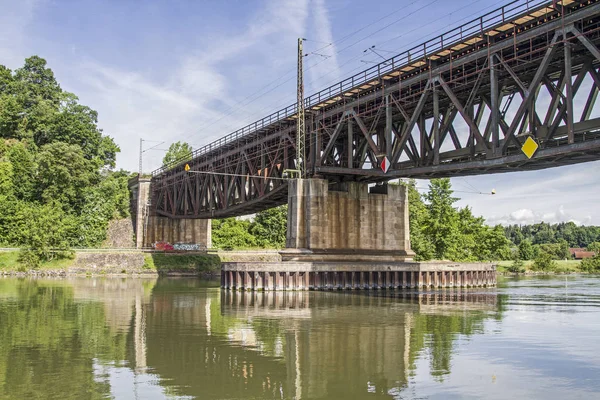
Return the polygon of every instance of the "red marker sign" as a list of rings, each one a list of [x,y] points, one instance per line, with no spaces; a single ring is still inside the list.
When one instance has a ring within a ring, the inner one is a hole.
[[[388,172],[390,165],[390,163],[387,157],[384,157],[381,162],[380,166],[383,172],[386,173]]]

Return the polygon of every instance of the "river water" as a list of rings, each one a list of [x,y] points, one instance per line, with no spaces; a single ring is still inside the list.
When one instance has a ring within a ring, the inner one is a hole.
[[[412,398],[583,399],[600,398],[600,277],[564,276],[501,279],[497,288],[416,292],[407,291],[347,292],[229,293],[220,290],[216,283],[192,279],[124,279],[118,278],[0,279],[0,399],[54,399],[271,398],[332,399],[337,398]]]

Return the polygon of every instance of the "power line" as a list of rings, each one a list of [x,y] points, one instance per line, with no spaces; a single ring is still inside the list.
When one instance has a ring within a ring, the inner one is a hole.
[[[476,0],[439,18],[417,28],[386,40],[378,44],[382,45],[398,39],[398,38],[403,37],[410,33],[412,33],[423,27],[428,26],[438,21],[446,19],[450,16],[457,12],[470,7],[477,3],[481,2],[483,0]],[[488,9],[497,7],[500,3],[501,4],[505,3],[505,1],[501,1],[493,4],[478,11],[470,15],[441,27],[435,31],[431,32],[432,33],[440,32],[441,31],[445,31],[448,27],[456,25],[457,23],[465,20],[466,19],[472,19],[473,14],[481,14],[481,12]],[[406,46],[402,47],[406,49]]]
[[[340,43],[369,27],[401,11],[405,10],[405,7],[401,7],[379,19],[356,30],[338,40],[328,43],[323,47],[316,50],[312,53],[315,53],[336,43]],[[385,27],[366,37],[348,46],[341,50],[336,52],[337,55],[342,51],[350,47],[351,47],[394,23],[405,18],[428,6],[426,5],[417,10],[389,24]],[[292,80],[293,76],[278,85],[254,98],[253,101],[271,92]],[[204,125],[199,129],[204,129],[211,126],[229,116],[232,113],[227,113],[211,123],[208,126]],[[238,103],[240,106],[247,105],[242,103],[261,92],[260,90],[248,96]],[[273,83],[278,81],[296,70],[290,70],[279,78],[274,81]],[[200,132],[195,132],[184,137],[183,141],[198,134]],[[305,69],[307,70],[321,63],[319,62]],[[327,43],[315,40],[307,39],[305,40],[316,42]],[[434,0],[427,5],[431,5],[440,0]],[[231,105],[228,110],[234,111]],[[325,59],[321,61],[322,63]],[[267,87],[271,85],[270,83]]]
[[[387,18],[396,13],[405,9],[404,7],[399,9],[337,40],[329,43],[315,40],[307,39],[310,41],[327,44],[311,53],[323,57],[324,59],[306,68],[308,70],[313,68],[325,61],[330,57],[316,53],[318,51],[331,46],[335,43],[340,43],[369,27]],[[374,35],[394,24],[413,15],[419,11],[431,6],[440,0],[433,0],[425,5],[395,20],[381,28],[335,52],[336,55]],[[246,104],[250,104],[254,101],[291,81],[293,76],[283,82],[268,90],[263,93],[261,91],[253,93],[242,100],[242,102],[238,102],[239,106],[246,105],[242,103],[252,98],[252,101]],[[212,126],[230,115],[235,111],[236,106],[230,106],[231,112],[227,113],[211,123],[202,127],[202,129]],[[426,25],[422,25],[407,33],[411,33],[440,20],[448,17],[446,16],[433,21]],[[483,0],[476,0],[465,6],[452,12],[450,15],[475,4]],[[311,79],[311,83],[336,71],[332,70],[331,71],[314,79]],[[386,43],[406,35],[402,34],[381,43]],[[355,56],[349,59],[342,67],[357,59]],[[185,137],[185,139],[189,138],[198,134],[200,132],[195,132]],[[273,82],[277,82],[292,71],[290,71]],[[360,66],[351,70],[352,72],[362,67]],[[379,50],[392,53],[392,51],[379,49]],[[448,25],[456,24],[460,20]],[[492,6],[482,9],[484,10]],[[258,96],[254,96],[260,93]]]

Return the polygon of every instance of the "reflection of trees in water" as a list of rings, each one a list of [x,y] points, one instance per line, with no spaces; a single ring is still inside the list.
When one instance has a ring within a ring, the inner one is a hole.
[[[222,292],[196,279],[161,279],[144,283],[134,280],[87,280],[77,281],[0,281],[0,299],[0,306],[0,397],[15,398],[52,397],[54,389],[78,398],[92,398],[110,395],[111,387],[94,370],[98,363],[124,365],[137,371],[144,367],[157,376],[166,393],[204,398],[243,397],[352,397],[369,391],[384,396],[406,390],[409,376],[415,371],[417,359],[429,359],[431,374],[441,379],[450,372],[452,351],[459,336],[480,333],[486,318],[500,318],[505,300],[491,291],[450,291],[425,294],[380,291],[361,294],[341,292],[238,293]]]
[[[73,398],[84,399],[104,398],[111,393],[109,385],[94,378],[94,362],[112,362],[125,359],[126,332],[116,332],[107,325],[104,305],[99,302],[74,302],[74,286],[63,281],[23,280],[5,280],[0,284],[0,294],[5,291],[10,292],[10,297],[0,302],[0,397],[17,399],[34,398],[63,398],[66,392]]]
[[[440,379],[450,372],[451,358],[455,342],[459,336],[482,333],[484,319],[499,318],[497,293],[489,291],[448,290],[426,294],[411,292],[367,292],[359,293],[329,292],[311,293],[309,298],[297,301],[295,293],[238,293],[224,292],[221,297],[224,317],[240,321],[250,321],[256,331],[270,331],[256,336],[263,342],[262,336],[283,335],[289,344],[284,356],[289,381],[306,382],[301,392],[304,397],[316,398],[328,396],[343,397],[368,391],[384,395],[407,388],[408,375],[416,369],[416,360],[427,356],[430,360],[430,373]],[[293,395],[294,386],[286,386],[286,394]]]
[[[249,395],[265,398],[280,397],[286,380],[286,369],[279,359],[262,354],[256,350],[256,340],[247,339],[246,345],[242,345],[242,337],[232,339],[233,343],[229,343],[231,333],[246,330],[248,335],[256,336],[250,324],[233,318],[222,317],[221,311],[219,289],[201,290],[200,285],[194,285],[184,281],[179,285],[173,280],[159,280],[153,292],[152,301],[146,308],[147,362],[152,371],[159,375],[163,386],[171,386],[173,391],[181,395],[194,396],[201,398],[228,398]]]

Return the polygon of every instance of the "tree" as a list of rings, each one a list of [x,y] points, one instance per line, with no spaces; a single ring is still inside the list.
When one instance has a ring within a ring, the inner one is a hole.
[[[178,141],[170,145],[163,159],[163,165],[168,165],[175,162],[180,162],[187,161],[191,160],[192,156],[192,147],[187,143]]]
[[[587,250],[590,251],[594,252],[598,255],[600,255],[600,242],[592,242],[587,246]]]
[[[37,166],[34,154],[32,153],[31,148],[20,141],[10,143],[6,151],[6,159],[11,162],[13,172],[12,176],[14,192],[17,199],[26,200],[35,200],[35,190]]]
[[[85,190],[93,184],[97,184],[99,180],[99,175],[93,169],[85,158],[82,150],[79,146],[67,144],[63,142],[57,142],[45,145],[41,150],[38,157],[38,189],[40,194],[40,198],[45,201],[57,200],[62,203],[69,204],[76,209],[80,209]]]
[[[552,225],[543,222],[530,225],[513,225],[505,227],[505,231],[506,235],[514,244],[519,245],[522,240],[528,240],[535,244],[548,244],[565,241],[569,247],[586,247],[591,243],[595,241],[600,241],[600,227],[594,226],[579,226],[572,222],[560,223]]]
[[[516,257],[511,265],[507,267],[507,271],[508,271],[512,273],[523,273],[525,272],[524,261]]]
[[[532,270],[536,271],[549,272],[555,270],[557,266],[556,262],[553,260],[552,255],[544,252],[540,252],[538,256],[536,257],[532,266]]]
[[[531,260],[534,256],[534,249],[532,243],[528,240],[522,240],[518,246],[518,250],[519,258],[522,260]]]
[[[585,272],[592,273],[596,273],[600,272],[600,254],[598,254],[592,258],[588,258],[581,261],[580,269]]]
[[[497,224],[494,228],[486,227],[485,231],[481,238],[479,243],[476,248],[481,249],[480,252],[476,252],[477,256],[477,260],[483,261],[484,260],[490,261],[499,260],[507,260],[511,258],[511,254],[510,241],[505,236],[503,227]]]
[[[433,246],[431,242],[424,232],[424,227],[428,217],[428,211],[419,192],[416,188],[416,184],[415,180],[411,180],[407,183],[403,182],[401,184],[407,187],[409,202],[409,219],[411,248],[416,254],[416,260],[429,260],[434,257]]]
[[[24,66],[13,71],[0,65],[0,243],[23,246],[22,261],[31,266],[57,256],[71,246],[97,246],[104,239],[109,219],[128,216],[129,196],[127,185],[128,173],[112,172],[119,147],[98,128],[98,112],[80,103],[75,95],[62,90],[44,59],[34,56],[25,60]]]
[[[257,213],[255,218],[250,227],[250,233],[255,236],[258,245],[262,247],[268,247],[281,248],[285,247],[287,228],[287,205],[276,207]]]
[[[46,67],[46,60],[37,56],[33,56],[26,59],[23,67],[16,70],[14,75],[15,81],[21,83],[23,94],[26,99],[26,106],[30,106],[41,100],[47,100],[58,103],[60,95],[62,91],[58,83],[55,78],[52,70]]]
[[[257,245],[256,238],[249,232],[250,224],[249,220],[244,220],[233,217],[232,218],[218,219],[212,221],[212,239],[214,247],[222,249],[239,249],[255,247]]]
[[[441,179],[431,179],[429,186],[429,192],[425,194],[424,198],[428,202],[426,206],[429,214],[423,230],[425,234],[429,237],[433,246],[434,256],[438,259],[454,259],[458,252],[459,235],[458,222],[458,214],[453,205],[457,200],[452,194],[450,179],[445,178]]]
[[[551,255],[553,259],[558,260],[562,260],[570,258],[569,246],[565,240],[561,240],[555,243],[544,243],[539,245],[539,251]]]
[[[41,261],[45,261],[70,255],[68,250],[70,246],[69,240],[73,237],[77,221],[74,216],[66,215],[59,204],[55,203],[51,203],[43,206],[29,205],[19,208],[17,218],[18,219],[19,245],[23,247],[20,256],[21,262],[32,268],[37,267]]]

